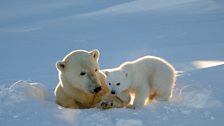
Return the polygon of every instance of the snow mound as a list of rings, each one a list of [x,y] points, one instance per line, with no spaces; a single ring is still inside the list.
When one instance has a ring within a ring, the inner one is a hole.
[[[0,103],[3,104],[12,104],[18,102],[24,101],[29,98],[37,100],[47,100],[49,99],[49,95],[47,90],[45,86],[39,83],[30,83],[26,81],[19,81],[8,87],[10,88],[4,87],[0,88]]]
[[[213,90],[211,89],[199,89],[201,90],[190,89],[190,92],[187,88],[185,92],[184,91],[181,97],[182,98],[181,102],[182,102],[181,104],[188,107],[192,108],[196,108],[200,109],[207,108],[220,107],[222,106],[222,102],[213,97],[212,98]]]

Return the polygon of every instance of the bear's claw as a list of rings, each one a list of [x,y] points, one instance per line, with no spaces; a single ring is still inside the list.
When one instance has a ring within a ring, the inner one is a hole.
[[[105,101],[101,103],[101,108],[104,109],[108,109],[113,107],[113,102],[111,101]]]

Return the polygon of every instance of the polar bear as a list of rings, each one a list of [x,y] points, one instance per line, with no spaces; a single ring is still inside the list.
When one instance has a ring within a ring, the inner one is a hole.
[[[163,59],[153,56],[145,56],[134,61],[128,62],[126,62],[122,64],[117,68],[109,69],[103,71],[106,75],[106,82],[110,90],[110,94],[117,96],[123,100],[125,102],[126,100],[126,102],[130,101],[130,93],[133,93],[135,96],[132,108],[139,108],[143,107],[146,99],[151,99],[155,98],[159,100],[168,100],[172,97],[173,88],[175,84],[176,77],[176,73],[174,67],[169,63]]]
[[[81,108],[79,109],[95,107],[97,103],[101,100],[102,96],[108,92],[109,90],[105,82],[105,75],[100,70],[98,62],[99,56],[100,54],[98,50],[89,51],[81,50],[77,50],[70,53],[66,56],[65,56],[63,60],[56,63],[56,67],[59,73],[59,82],[55,89],[54,93],[56,98],[56,103],[64,107],[69,108]]]

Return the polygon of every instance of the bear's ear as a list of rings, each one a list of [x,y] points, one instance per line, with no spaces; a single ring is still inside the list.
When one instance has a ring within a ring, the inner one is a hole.
[[[59,71],[63,71],[65,68],[65,62],[61,61],[59,61],[56,63],[56,67]]]
[[[109,73],[109,71],[103,71],[103,72],[107,77]]]
[[[100,53],[99,54],[99,50],[95,49],[91,51],[90,50],[90,54],[94,57],[93,58],[98,61]]]
[[[128,77],[128,73],[125,73],[125,77],[127,78]]]

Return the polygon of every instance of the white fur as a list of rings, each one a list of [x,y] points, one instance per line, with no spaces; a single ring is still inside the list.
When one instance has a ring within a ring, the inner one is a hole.
[[[64,107],[71,108],[88,108],[95,107],[95,105],[99,102],[100,102],[102,96],[108,92],[107,85],[106,87],[105,80],[105,75],[99,70],[99,66],[98,62],[99,56],[100,55],[98,50],[89,51],[81,50],[76,50],[65,56],[65,57],[62,61],[58,61],[56,64],[59,74],[59,82],[55,89],[54,93],[56,98],[56,103]],[[100,87],[103,89],[99,90],[101,91],[95,92],[96,87]]]
[[[159,100],[169,100],[172,96],[173,86],[174,88],[176,77],[175,70],[171,64],[170,64],[166,61],[165,60],[158,57],[150,56],[146,56],[131,62],[126,62],[121,65],[117,68],[112,69],[108,69],[104,71],[107,76],[106,78],[108,86],[109,87],[111,92],[115,92],[115,96],[116,95],[120,97],[124,97],[123,101],[124,100],[131,95],[129,94],[131,93],[135,93],[135,97],[133,105],[134,108],[139,108],[143,107],[146,99],[150,97],[154,91],[155,98]]]

